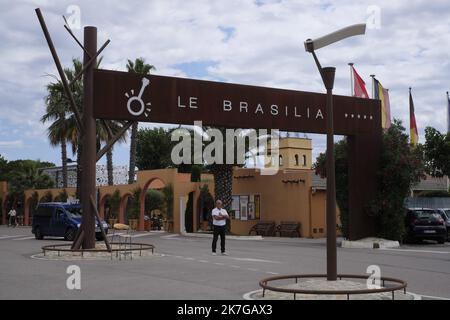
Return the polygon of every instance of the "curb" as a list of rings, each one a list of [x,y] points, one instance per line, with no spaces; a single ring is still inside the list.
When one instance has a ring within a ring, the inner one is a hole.
[[[228,239],[235,240],[261,240],[264,238],[261,236],[240,236],[230,235],[226,235],[227,240]],[[181,233],[182,236],[192,237],[205,238],[212,238],[213,235],[212,234],[202,233]]]
[[[399,248],[401,244],[397,241],[388,240],[384,239],[372,238],[366,238],[368,239],[363,239],[355,241],[343,240],[342,239],[341,247],[344,248],[348,248],[353,249],[351,248],[362,249],[380,249]]]

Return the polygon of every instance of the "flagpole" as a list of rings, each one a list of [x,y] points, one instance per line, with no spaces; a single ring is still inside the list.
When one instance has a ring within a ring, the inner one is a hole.
[[[448,91],[446,92],[447,98],[447,105],[446,109],[447,113],[447,133],[450,133],[450,102],[449,93]]]
[[[375,99],[375,74],[371,74],[370,76],[372,79],[372,99]]]
[[[354,63],[351,62],[349,63],[348,64],[350,68],[350,92],[352,97],[355,96],[354,91],[354,84],[353,71],[353,67]]]
[[[412,140],[411,127],[411,102],[412,98],[411,89],[413,88],[409,87],[409,121],[410,125],[409,128],[410,144],[414,143],[413,142]]]

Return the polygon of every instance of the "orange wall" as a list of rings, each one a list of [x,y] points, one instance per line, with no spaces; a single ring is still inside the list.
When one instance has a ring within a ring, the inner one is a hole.
[[[319,238],[326,237],[326,190],[316,190],[315,192],[311,192],[311,230],[310,232],[313,238]],[[337,206],[336,211],[336,219],[338,226],[340,223],[339,215],[340,215],[339,209]]]
[[[239,179],[233,178],[233,195],[259,194],[261,203],[260,206],[261,209],[260,220],[273,220],[277,223],[284,221],[297,221],[301,223],[301,236],[309,237],[309,187],[311,182],[309,171],[285,171],[280,170],[276,175],[260,175],[259,172],[253,169],[236,169],[234,173],[234,177],[245,176],[250,175],[252,178]],[[241,221],[231,220],[231,232],[238,234],[248,234],[249,229],[259,220]],[[283,183],[283,180],[302,180],[305,182],[293,183]]]

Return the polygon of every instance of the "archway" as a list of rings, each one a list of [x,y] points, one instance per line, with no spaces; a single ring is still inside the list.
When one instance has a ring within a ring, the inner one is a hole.
[[[197,207],[197,229],[202,229],[200,230],[206,231],[210,230],[210,226],[212,222],[210,219],[210,214],[214,206],[214,198],[208,189],[207,185],[200,188],[200,195],[198,196]]]
[[[108,201],[111,197],[111,195],[110,194],[106,194],[102,196],[99,205],[99,214],[102,220],[103,218],[104,220],[109,218],[109,209],[110,211],[109,201]]]
[[[32,201],[33,199],[34,198],[30,197],[25,200],[24,213],[24,225],[26,226],[30,224],[29,222],[30,214],[30,206],[32,205]]]
[[[138,228],[139,231],[144,231],[145,211],[146,210],[145,205],[145,198],[148,190],[151,189],[156,189],[158,190],[163,188],[167,185],[166,184],[163,180],[157,177],[154,177],[147,181],[147,182],[141,192],[139,201],[140,207],[139,225]]]
[[[132,194],[128,192],[121,196],[120,201],[119,208],[119,212],[118,219],[119,223],[125,223],[125,212],[127,208],[128,199],[132,196]]]
[[[39,203],[41,203],[52,202],[53,200],[53,195],[49,192],[46,193],[42,196],[39,198]]]
[[[2,223],[4,226],[7,222],[7,208],[8,198],[8,194],[5,194],[3,199],[2,200],[1,206],[2,212]]]

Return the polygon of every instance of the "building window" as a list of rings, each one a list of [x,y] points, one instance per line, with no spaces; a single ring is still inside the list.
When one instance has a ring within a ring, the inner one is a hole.
[[[297,153],[295,156],[295,165],[298,166],[299,166],[299,157]]]
[[[307,164],[307,162],[306,155],[303,155],[303,166],[306,166]]]
[[[251,194],[249,195],[233,195],[232,198],[231,214],[231,218],[237,220],[253,220],[260,219],[260,194]]]
[[[279,155],[279,166],[282,166],[283,164],[283,159],[282,155]]]

